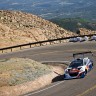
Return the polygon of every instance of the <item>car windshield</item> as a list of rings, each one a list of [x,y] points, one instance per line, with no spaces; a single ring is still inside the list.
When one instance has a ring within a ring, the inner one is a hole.
[[[83,66],[83,60],[78,60],[71,62],[72,63],[68,66],[74,68],[81,66]]]

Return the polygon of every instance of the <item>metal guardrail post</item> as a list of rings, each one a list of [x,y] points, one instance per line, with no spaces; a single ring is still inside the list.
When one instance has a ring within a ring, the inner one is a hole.
[[[12,49],[11,47],[11,51],[12,53]]]
[[[42,46],[42,43],[40,43],[40,46]]]
[[[30,47],[31,49],[31,45],[30,43]]]
[[[60,42],[61,44],[61,40],[59,40]]]
[[[20,49],[21,51],[21,47],[20,45]]]

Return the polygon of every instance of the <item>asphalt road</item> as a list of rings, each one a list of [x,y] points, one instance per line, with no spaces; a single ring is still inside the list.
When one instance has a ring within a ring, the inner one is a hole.
[[[53,46],[45,46],[33,48],[24,50],[17,52],[5,54],[0,55],[0,59],[8,58],[13,57],[20,57],[33,59],[37,61],[44,62],[51,62],[55,61],[56,62],[63,61],[61,62],[66,61],[70,61],[74,58],[72,58],[72,54],[78,52],[91,51],[95,54],[94,55],[96,54],[96,42],[84,42],[80,43],[71,43],[61,44],[57,44]],[[54,78],[52,81],[53,83],[48,86],[47,86],[44,88],[37,90],[33,92],[28,93],[26,96],[96,96],[96,56],[94,56],[92,58],[94,62],[94,66],[93,70],[90,71],[85,78],[81,79],[65,80],[63,80],[62,75]],[[89,57],[89,54],[88,55]]]

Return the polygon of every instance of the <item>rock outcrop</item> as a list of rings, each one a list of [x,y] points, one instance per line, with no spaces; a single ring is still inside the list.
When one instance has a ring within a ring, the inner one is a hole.
[[[80,32],[81,35],[92,34],[96,34],[96,31],[89,30],[85,28],[81,28],[80,29],[79,28]]]

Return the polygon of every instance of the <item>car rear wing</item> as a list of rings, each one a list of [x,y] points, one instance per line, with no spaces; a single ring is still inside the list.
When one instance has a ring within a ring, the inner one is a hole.
[[[93,57],[93,53],[91,51],[87,51],[87,52],[75,53],[73,54],[73,58],[74,58],[79,55],[83,55],[83,59],[84,57],[84,55],[87,54],[92,54]]]

